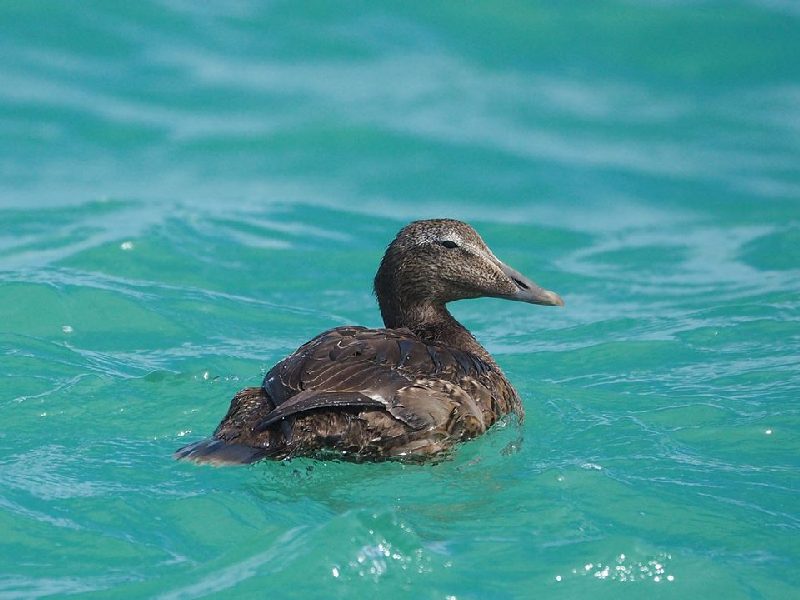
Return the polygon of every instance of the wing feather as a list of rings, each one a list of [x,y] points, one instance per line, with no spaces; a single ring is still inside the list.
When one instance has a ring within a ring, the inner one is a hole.
[[[359,393],[323,392],[317,392],[313,390],[304,390],[279,406],[258,423],[253,429],[257,432],[263,431],[279,421],[293,415],[321,408],[348,407],[371,408],[384,408],[384,404]]]
[[[492,368],[468,353],[434,343],[426,343],[404,329],[395,330],[343,327],[324,332],[301,347],[294,353],[276,365],[266,376],[263,384],[267,394],[276,407],[256,424],[254,431],[263,431],[288,417],[323,408],[352,407],[367,410],[383,410],[415,430],[444,426],[455,408],[464,402],[460,386],[466,381],[482,379]],[[480,410],[470,406],[468,412],[480,414]],[[444,389],[457,389],[452,394]]]

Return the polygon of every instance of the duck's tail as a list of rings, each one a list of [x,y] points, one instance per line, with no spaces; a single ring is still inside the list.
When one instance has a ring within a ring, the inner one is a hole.
[[[212,437],[185,446],[176,451],[173,455],[176,460],[189,461],[201,464],[208,464],[214,466],[225,466],[249,464],[267,457],[269,453],[266,449],[253,447],[241,444],[229,443],[219,439]]]
[[[255,422],[268,413],[273,404],[263,387],[249,387],[239,391],[232,400],[228,411],[212,437],[185,446],[176,451],[173,455],[175,459],[217,466],[249,464],[268,457],[275,457],[278,444],[269,444],[273,432],[266,432],[255,438],[243,424]]]

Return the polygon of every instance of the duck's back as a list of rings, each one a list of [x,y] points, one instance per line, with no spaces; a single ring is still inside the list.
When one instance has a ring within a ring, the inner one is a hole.
[[[502,415],[513,411],[522,412],[518,396],[499,369],[470,353],[431,341],[424,341],[406,329],[369,329],[361,327],[339,327],[320,334],[273,367],[266,376],[262,388],[247,388],[235,396],[228,412],[211,439],[188,447],[181,456],[213,462],[247,462],[268,456],[277,457],[314,454],[326,450],[334,450],[354,459],[370,459],[403,456],[424,458],[445,451],[457,441],[479,435]]]

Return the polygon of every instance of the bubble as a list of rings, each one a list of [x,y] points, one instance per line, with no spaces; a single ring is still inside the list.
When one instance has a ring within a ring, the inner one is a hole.
[[[658,556],[643,560],[637,560],[623,553],[619,553],[608,564],[600,560],[584,563],[582,574],[591,575],[596,579],[623,582],[639,581],[648,579],[654,582],[673,581],[675,577],[666,574],[666,561],[671,559],[671,554],[661,553]],[[577,569],[573,569],[574,574]]]
[[[334,578],[338,578],[340,574],[339,571],[340,570],[336,567],[333,567],[331,571],[332,574]]]
[[[773,430],[771,429],[766,429],[764,433],[767,435],[771,435],[773,432]]]
[[[132,241],[125,241],[120,244],[120,248],[125,251],[129,251],[133,249],[134,246]]]
[[[562,577],[561,575],[557,575],[556,574],[555,579],[557,582],[561,582],[562,581]]]
[[[69,325],[63,325],[62,328],[62,332],[66,334],[69,334],[74,332],[73,327]]]

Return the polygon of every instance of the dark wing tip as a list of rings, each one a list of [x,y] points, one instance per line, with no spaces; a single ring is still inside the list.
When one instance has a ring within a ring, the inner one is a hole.
[[[279,406],[253,427],[253,432],[260,432],[265,430],[282,419],[295,415],[317,409],[334,409],[346,407],[355,408],[386,408],[383,403],[358,392],[319,392],[315,390],[304,390]]]

